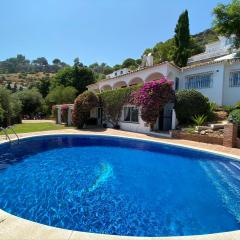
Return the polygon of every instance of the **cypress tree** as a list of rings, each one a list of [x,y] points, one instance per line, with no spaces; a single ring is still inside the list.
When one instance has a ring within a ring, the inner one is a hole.
[[[175,30],[175,38],[174,36],[175,41],[175,45],[174,62],[177,66],[182,67],[186,66],[190,53],[190,38],[189,21],[188,12],[186,9],[180,16],[177,24]]]

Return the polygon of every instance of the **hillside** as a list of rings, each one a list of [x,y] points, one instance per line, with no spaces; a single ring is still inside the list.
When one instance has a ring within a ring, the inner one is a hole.
[[[216,32],[211,29],[208,29],[204,31],[192,36],[192,37],[194,40],[200,47],[204,48],[206,44],[213,42],[218,40],[218,36]]]
[[[158,63],[166,61],[173,61],[174,45],[174,38],[172,38],[164,42],[159,42],[152,48],[147,48],[144,52],[144,54],[148,54],[150,52],[153,54],[155,63]],[[218,39],[218,36],[216,32],[215,33],[212,29],[208,29],[204,31],[194,35],[192,35],[191,42],[191,55],[195,55],[204,52],[205,48],[205,45]]]
[[[41,80],[41,79],[50,77],[54,76],[54,73],[49,73],[40,72],[36,73],[16,73],[0,74],[0,85],[6,86],[10,83],[11,84],[11,88],[13,88],[16,83],[17,87],[18,88],[23,87],[27,87],[37,84],[35,83]]]

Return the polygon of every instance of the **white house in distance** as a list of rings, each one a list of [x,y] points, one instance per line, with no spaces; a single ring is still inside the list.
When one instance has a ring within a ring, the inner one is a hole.
[[[232,44],[233,38],[219,37],[219,40],[213,43],[206,45],[206,49],[204,53],[193,56],[188,60],[188,64],[185,68],[180,68],[169,62],[165,62],[154,65],[153,62],[152,56],[144,56],[144,65],[135,71],[130,71],[127,69],[120,70],[109,75],[103,80],[88,86],[88,90],[96,92],[101,92],[134,85],[141,83],[145,83],[159,79],[164,76],[173,81],[175,90],[177,91],[181,89],[195,89],[204,95],[209,98],[209,100],[221,106],[226,105],[233,105],[240,100],[240,59],[236,57],[236,53],[230,52]],[[132,106],[125,106],[123,110],[122,117],[120,124],[121,129],[139,132],[149,132],[150,130],[149,126],[143,122],[140,116],[139,110]],[[175,115],[172,104],[166,106],[159,119],[156,124],[156,130],[169,130],[175,128],[176,122]],[[97,110],[91,114],[96,117],[100,117]]]

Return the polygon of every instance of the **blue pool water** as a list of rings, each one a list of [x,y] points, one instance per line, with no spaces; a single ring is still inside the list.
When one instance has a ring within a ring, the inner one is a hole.
[[[211,154],[172,146],[149,142],[111,137],[89,136],[49,136],[26,139],[15,145],[4,144],[0,146],[0,208],[17,216],[40,223],[62,228],[98,233],[134,236],[172,236],[206,234],[240,229],[240,162]]]

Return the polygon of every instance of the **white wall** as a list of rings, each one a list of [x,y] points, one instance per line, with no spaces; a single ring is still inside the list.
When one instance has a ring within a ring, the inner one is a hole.
[[[223,105],[233,105],[240,101],[240,87],[233,87],[231,88],[229,84],[230,77],[230,73],[236,71],[240,71],[240,64],[238,64],[234,63],[236,64],[227,65],[225,68],[225,75],[223,93]]]
[[[106,78],[108,79],[109,78],[113,78],[117,76],[124,75],[122,74],[127,74],[129,72],[128,68],[123,68],[125,69],[122,69],[115,71],[112,73],[107,75]]]
[[[224,65],[225,64],[221,63],[219,64],[211,64],[199,67],[197,67],[190,69],[185,69],[183,73],[180,82],[180,89],[185,89],[186,76],[204,73],[211,72],[213,73],[213,84],[211,88],[201,89],[195,89],[200,92],[207,97],[208,97],[211,102],[214,102],[218,104],[218,105],[222,105],[223,103],[223,90],[224,70]]]
[[[106,86],[110,86],[112,89],[117,83],[124,82],[128,85],[132,82],[131,81],[137,78],[142,80],[142,82],[145,82],[148,78],[157,73],[160,74],[156,77],[160,79],[160,76],[170,77],[171,81],[176,79],[174,78],[180,74],[180,70],[179,70],[168,63],[164,63],[154,66],[155,67],[150,67],[136,71],[134,73],[134,71],[128,74],[113,78],[104,80],[97,83],[89,86],[89,90],[96,90],[97,87],[100,90]],[[155,80],[157,79],[152,79]]]
[[[121,129],[124,130],[134,132],[145,133],[149,133],[150,131],[150,126],[147,125],[142,119],[140,115],[140,109],[139,112],[139,122],[137,123],[124,122],[123,119],[124,121],[124,111],[122,111],[121,120],[119,124]],[[129,107],[133,105],[126,105],[124,106],[129,106]]]

